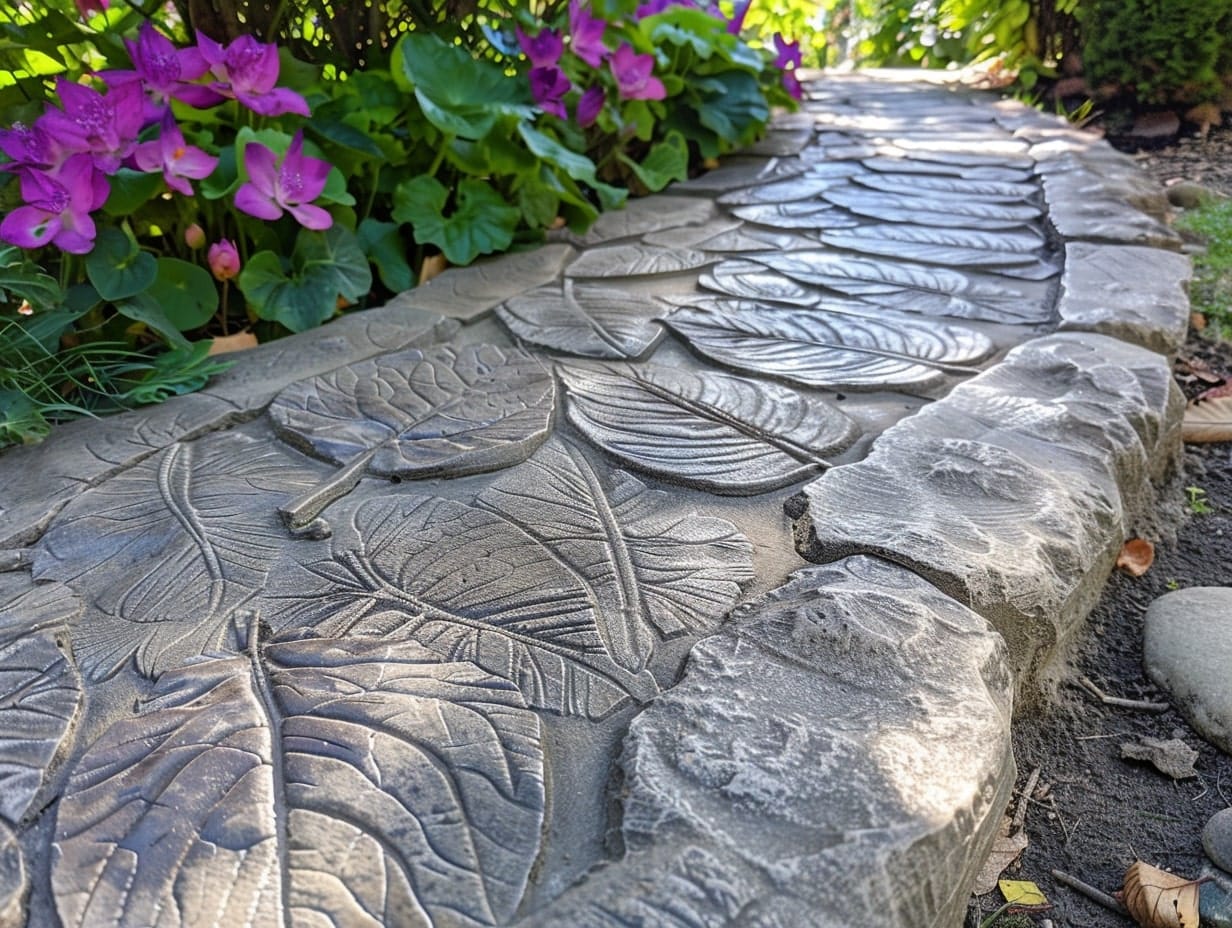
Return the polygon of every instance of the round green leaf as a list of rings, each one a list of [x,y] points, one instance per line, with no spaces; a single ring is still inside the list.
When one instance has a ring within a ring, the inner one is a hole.
[[[132,214],[154,197],[159,190],[162,183],[162,173],[145,173],[121,167],[109,180],[110,186],[110,193],[103,207],[104,212],[110,216],[125,217]]]
[[[378,221],[370,218],[360,223],[357,235],[358,241],[369,261],[378,268],[379,276],[386,287],[395,292],[409,289],[415,285],[414,274],[406,259],[406,247],[399,232],[398,224]]]
[[[103,299],[110,301],[122,300],[146,290],[155,279],[157,272],[157,263],[153,256],[140,250],[135,241],[119,229],[105,228],[99,232],[94,249],[85,258],[86,271],[90,281]]]
[[[467,179],[458,183],[455,210],[447,217],[443,211],[449,194],[434,178],[421,176],[399,185],[395,192],[394,218],[404,222],[411,221],[416,242],[438,245],[452,264],[467,265],[479,255],[508,249],[522,214],[482,180]]]
[[[158,260],[158,272],[155,280],[147,292],[161,307],[168,320],[181,332],[198,328],[206,323],[218,308],[219,298],[214,282],[208,271],[197,265],[175,258],[165,257]]]

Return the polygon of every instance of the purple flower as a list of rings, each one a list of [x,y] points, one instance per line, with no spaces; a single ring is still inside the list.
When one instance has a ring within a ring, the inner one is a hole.
[[[288,88],[276,88],[280,66],[277,48],[274,44],[261,44],[249,35],[239,36],[225,48],[199,32],[198,43],[202,55],[218,81],[211,85],[211,89],[226,97],[233,98],[258,115],[271,116],[293,113],[306,117],[310,115],[308,104],[302,96]]]
[[[536,36],[532,38],[517,27],[516,32],[520,47],[531,63],[532,68],[547,68],[556,65],[563,52],[563,39],[556,30],[547,29],[542,31]]]
[[[787,91],[794,99],[798,100],[802,99],[803,93],[800,83],[793,70],[785,70],[782,74],[782,84]]]
[[[136,70],[118,70],[102,72],[98,76],[111,87],[139,79],[154,103],[147,113],[147,122],[157,121],[171,98],[177,99],[197,108],[204,108],[215,105],[226,99],[223,95],[205,86],[191,83],[204,75],[210,67],[199,49],[194,47],[177,49],[171,41],[157,31],[148,20],[141,27],[137,42],[124,40]]]
[[[778,55],[772,65],[777,68],[800,67],[803,60],[799,43],[786,41],[781,33],[776,33],[773,40]]]
[[[728,22],[727,33],[734,35],[739,35],[743,28],[744,22],[748,12],[751,7],[753,0],[746,0],[743,3],[737,2],[733,14],[732,19]]]
[[[91,153],[98,168],[106,173],[114,173],[133,150],[142,125],[143,115],[141,88],[136,82],[122,84],[112,89],[105,96],[91,88],[61,78],[57,82],[57,91],[64,109],[49,108],[35,124],[51,141],[69,151]]]
[[[658,14],[671,7],[677,5],[687,5],[678,0],[648,0],[648,2],[642,4],[635,10],[635,19],[640,20],[647,17]]]
[[[12,163],[0,166],[0,170],[20,171],[31,168],[43,170],[53,169],[64,161],[68,153],[59,145],[54,142],[37,122],[31,127],[19,122],[13,125],[11,129],[0,129],[0,150],[11,159]]]
[[[234,244],[229,240],[224,238],[211,245],[207,252],[207,261],[214,277],[220,281],[227,281],[235,277],[239,273],[241,266],[240,258]]]
[[[623,99],[635,99],[656,100],[663,99],[666,95],[665,87],[659,79],[653,76],[654,58],[651,54],[637,55],[628,43],[623,43],[610,59],[609,64],[613,75],[617,83],[618,94]]]
[[[101,14],[109,7],[109,0],[74,0],[74,2],[79,14],[83,20],[88,20],[90,16],[95,13]]]
[[[309,203],[323,192],[331,167],[330,163],[303,154],[302,132],[297,132],[280,164],[273,150],[257,142],[251,142],[245,147],[243,160],[250,179],[235,192],[235,207],[259,219],[274,220],[280,218],[285,208],[304,227],[318,231],[331,227],[333,219],[327,211]]]
[[[602,40],[607,24],[604,20],[591,16],[588,10],[580,5],[579,0],[570,0],[569,14],[571,39],[570,48],[576,56],[594,68],[598,68],[607,56],[608,51]]]
[[[75,254],[85,254],[92,250],[97,230],[90,213],[105,202],[109,193],[107,181],[87,153],[72,155],[55,173],[30,170],[22,174],[21,191],[25,204],[9,213],[0,224],[0,239],[23,248],[36,248],[51,242],[64,251]]]
[[[562,98],[571,89],[571,84],[567,76],[560,69],[554,67],[537,67],[530,70],[529,79],[532,94],[537,104],[545,111],[567,120],[567,112]]]
[[[138,145],[134,153],[134,160],[139,169],[146,172],[161,170],[168,187],[186,196],[193,196],[193,189],[187,178],[200,179],[209,175],[217,165],[218,159],[193,146],[187,145],[181,130],[168,110],[163,116],[159,139]]]
[[[579,99],[576,109],[576,121],[580,127],[585,128],[593,124],[604,106],[605,100],[605,92],[601,86],[595,85],[586,90]]]

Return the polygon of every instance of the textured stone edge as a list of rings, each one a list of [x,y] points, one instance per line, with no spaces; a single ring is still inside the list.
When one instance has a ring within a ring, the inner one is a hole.
[[[821,928],[940,928],[961,922],[975,877],[990,848],[1016,777],[1009,736],[1012,682],[1004,660],[1004,641],[984,620],[906,569],[874,558],[859,557],[797,571],[786,585],[735,611],[732,624],[693,646],[682,680],[633,720],[623,749],[625,856],[600,867],[520,924],[537,928],[612,928],[637,924],[676,928],[811,925]]]

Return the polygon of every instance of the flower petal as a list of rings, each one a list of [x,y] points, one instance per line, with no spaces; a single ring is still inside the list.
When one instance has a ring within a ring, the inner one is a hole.
[[[244,150],[243,161],[251,183],[263,196],[272,200],[275,194],[278,172],[278,157],[271,149],[256,141],[247,144]]]
[[[325,209],[309,204],[288,204],[288,210],[303,227],[316,231],[320,231],[330,228],[333,222],[332,216]]]
[[[235,195],[234,202],[235,207],[241,211],[260,219],[275,220],[282,216],[283,210],[274,200],[272,196],[264,194],[251,183],[247,183],[240,186]]]
[[[236,99],[243,105],[258,115],[275,116],[292,113],[306,117],[311,115],[308,103],[301,95],[287,88],[275,88],[267,92],[254,93],[236,88],[234,90]]]
[[[0,223],[0,239],[22,248],[36,248],[46,244],[60,231],[61,221],[58,215],[30,206],[21,206],[6,215]]]

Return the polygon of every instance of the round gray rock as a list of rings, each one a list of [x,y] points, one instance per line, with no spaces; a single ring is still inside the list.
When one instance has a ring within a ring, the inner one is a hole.
[[[1232,754],[1232,634],[1232,587],[1196,587],[1168,593],[1154,601],[1146,612],[1144,633],[1144,665],[1150,678],[1170,692],[1172,699],[1196,731],[1225,752]]]
[[[1202,841],[1204,849],[1209,859],[1223,870],[1232,873],[1232,807],[1224,809],[1217,813],[1209,820],[1202,833]]]

